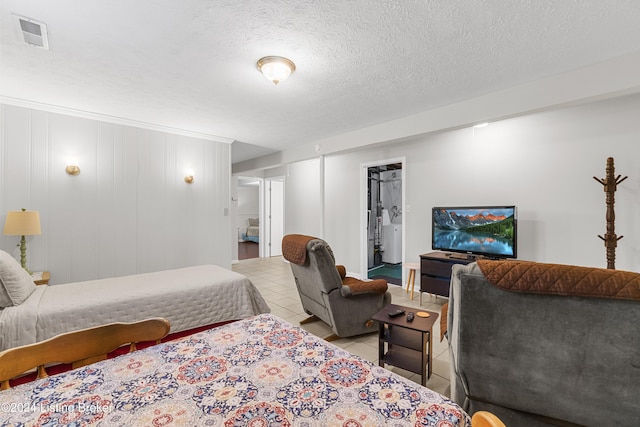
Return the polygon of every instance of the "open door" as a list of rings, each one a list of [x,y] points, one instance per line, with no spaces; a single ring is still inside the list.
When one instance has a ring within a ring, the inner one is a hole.
[[[267,235],[265,251],[265,256],[278,256],[282,255],[281,244],[284,233],[284,179],[280,177],[266,180],[266,196],[265,211],[266,209],[265,234]]]

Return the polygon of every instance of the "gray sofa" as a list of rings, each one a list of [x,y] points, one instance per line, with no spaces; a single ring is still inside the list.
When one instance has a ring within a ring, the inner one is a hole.
[[[493,411],[508,427],[547,426],[640,426],[640,274],[613,270],[518,261],[483,261],[463,266],[458,264],[453,267],[447,317],[447,332],[450,346],[451,398],[471,414],[480,410]]]

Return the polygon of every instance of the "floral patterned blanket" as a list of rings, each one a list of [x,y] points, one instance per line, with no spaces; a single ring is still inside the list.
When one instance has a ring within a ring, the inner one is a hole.
[[[174,426],[465,426],[470,426],[469,417],[460,407],[443,396],[337,347],[271,314],[263,314],[142,350],[0,392],[0,425],[32,426],[90,425],[121,426],[153,425]]]

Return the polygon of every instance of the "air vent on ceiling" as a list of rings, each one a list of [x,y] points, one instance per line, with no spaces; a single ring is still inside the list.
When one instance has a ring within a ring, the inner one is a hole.
[[[27,44],[49,50],[49,46],[48,41],[46,25],[43,23],[18,15],[13,15],[15,19],[17,29],[19,38]]]

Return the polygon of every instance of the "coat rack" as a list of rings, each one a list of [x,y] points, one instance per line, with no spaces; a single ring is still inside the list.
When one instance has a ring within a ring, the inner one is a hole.
[[[629,177],[621,178],[621,174],[615,177],[614,166],[614,158],[608,157],[606,165],[606,179],[600,179],[594,176],[593,178],[604,186],[604,190],[606,194],[606,203],[607,209],[606,213],[607,231],[604,236],[598,235],[599,238],[603,240],[606,248],[607,269],[615,269],[615,250],[617,246],[617,241],[625,236],[617,237],[615,233],[615,214],[614,210],[615,194],[618,185]]]

